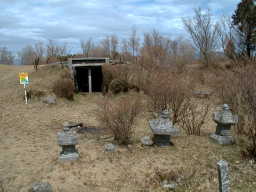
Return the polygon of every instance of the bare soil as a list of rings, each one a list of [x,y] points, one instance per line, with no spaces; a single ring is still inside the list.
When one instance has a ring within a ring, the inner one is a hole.
[[[26,192],[34,181],[48,181],[56,192],[81,192],[92,191],[106,192],[119,191],[123,192],[140,191],[165,191],[159,186],[157,174],[159,170],[166,172],[170,171],[181,180],[176,191],[214,192],[218,191],[218,181],[216,163],[222,159],[227,160],[230,164],[231,191],[254,192],[256,187],[256,166],[241,158],[238,145],[226,146],[220,146],[209,140],[208,134],[215,131],[215,125],[211,119],[211,114],[209,114],[208,122],[203,128],[203,136],[187,136],[183,135],[173,138],[174,146],[161,148],[155,147],[143,147],[140,143],[140,137],[151,134],[147,122],[148,117],[147,113],[141,114],[136,123],[135,132],[133,143],[127,147],[119,146],[117,152],[111,153],[104,152],[104,144],[112,141],[106,133],[85,133],[80,135],[78,149],[81,157],[78,161],[69,163],[62,163],[57,160],[61,148],[57,145],[57,132],[61,130],[63,122],[69,120],[83,123],[88,126],[100,127],[95,114],[97,107],[97,102],[101,100],[103,96],[99,94],[86,95],[77,93],[73,102],[58,98],[57,105],[50,106],[42,103],[40,99],[34,98],[25,106],[23,98],[23,86],[19,85],[18,72],[29,72],[32,90],[42,90],[49,93],[52,84],[59,72],[59,68],[41,68],[38,72],[34,72],[32,66],[10,66],[0,65],[0,180],[5,191],[12,192]]]

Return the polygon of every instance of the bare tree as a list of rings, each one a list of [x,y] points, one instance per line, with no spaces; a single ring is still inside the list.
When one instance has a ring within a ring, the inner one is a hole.
[[[201,58],[204,64],[208,67],[211,62],[211,56],[212,52],[214,52],[218,46],[218,31],[219,25],[213,21],[211,16],[209,10],[205,13],[203,13],[201,9],[195,9],[195,14],[194,18],[190,19],[183,19],[183,21],[185,28],[191,36],[193,42],[199,51],[200,53]]]
[[[45,50],[44,46],[42,42],[38,42],[34,45],[34,49],[33,51],[34,57],[33,55],[34,60],[33,62],[34,68],[37,72],[38,68],[38,66],[40,63],[42,61]]]
[[[93,43],[92,38],[89,38],[89,39],[85,41],[81,40],[80,45],[84,56],[89,57],[90,53],[94,46]]]
[[[20,53],[19,51],[19,55],[20,59],[22,65],[32,65],[34,61],[34,50],[33,46],[29,45],[28,45],[22,49]]]
[[[236,48],[239,43],[237,37],[237,32],[232,23],[232,21],[230,17],[225,17],[223,16],[220,23],[219,32],[219,37],[221,47],[226,56],[234,62],[236,62],[238,58],[238,56],[236,53]]]
[[[123,59],[123,61],[127,61],[128,58],[130,54],[129,53],[129,48],[128,41],[125,39],[123,39],[121,43],[121,51]]]
[[[144,41],[142,49],[142,54],[143,56],[148,58],[152,64],[157,64],[157,65],[166,63],[166,61],[168,54],[171,54],[171,40],[161,35],[158,31],[154,30],[152,32],[144,34]]]
[[[48,40],[48,45],[47,43],[46,49],[47,63],[49,63],[50,59],[53,58],[57,58],[58,53],[58,49],[57,46],[53,40]]]
[[[110,37],[108,36],[102,40],[101,43],[101,44],[103,51],[104,56],[111,57],[111,46]]]
[[[132,56],[134,60],[135,57],[138,53],[139,48],[140,44],[139,42],[140,40],[137,34],[137,32],[136,28],[133,28],[131,34],[131,35],[128,42],[129,47],[131,50]]]
[[[110,38],[110,44],[111,54],[111,58],[115,59],[117,57],[118,53],[117,49],[118,47],[118,38],[114,35],[113,34]]]
[[[67,58],[68,49],[67,48],[67,44],[65,43],[66,44],[56,46],[57,58],[59,61],[62,67],[63,69],[64,67],[64,62]]]
[[[9,51],[7,47],[3,47],[1,48],[0,49],[0,64],[7,64],[9,65],[14,63],[14,56],[13,56],[11,51]]]

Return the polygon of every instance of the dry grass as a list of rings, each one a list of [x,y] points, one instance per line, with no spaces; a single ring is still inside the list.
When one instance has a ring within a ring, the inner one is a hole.
[[[104,98],[100,95],[75,95],[75,102],[69,102],[64,99],[59,99],[58,104],[54,106],[48,106],[34,99],[26,106],[23,100],[23,88],[18,83],[18,72],[28,71],[31,79],[31,89],[36,88],[50,92],[52,83],[59,69],[39,69],[37,73],[32,73],[33,66],[0,66],[0,78],[1,82],[0,87],[0,155],[0,178],[7,192],[27,192],[33,182],[38,181],[46,181],[52,184],[54,191],[59,192],[82,191],[109,192],[164,191],[159,185],[147,182],[148,178],[154,177],[156,170],[163,170],[163,174],[170,172],[179,173],[180,178],[187,178],[177,191],[183,191],[214,192],[218,190],[218,184],[216,164],[219,159],[226,159],[230,164],[231,189],[235,192],[245,191],[254,192],[256,185],[255,179],[256,175],[255,171],[256,167],[241,159],[239,149],[236,145],[223,147],[213,143],[208,139],[207,135],[215,131],[215,125],[211,120],[210,114],[207,118],[207,122],[202,128],[203,136],[188,136],[182,135],[173,139],[174,146],[166,148],[142,147],[139,141],[140,137],[150,133],[147,120],[149,114],[141,114],[135,123],[135,134],[134,143],[128,148],[119,146],[116,153],[103,153],[103,145],[110,140],[104,139],[109,135],[95,135],[88,133],[80,135],[78,149],[81,156],[79,161],[63,164],[57,161],[60,150],[57,144],[56,133],[62,129],[61,125],[64,121],[71,120],[98,127],[100,124],[93,112],[98,109],[98,102]],[[189,177],[192,172],[196,172],[193,178]]]

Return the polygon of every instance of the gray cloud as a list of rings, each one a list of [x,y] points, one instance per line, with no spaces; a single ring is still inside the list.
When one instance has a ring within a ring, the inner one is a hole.
[[[193,14],[193,9],[197,7],[209,8],[214,15],[230,15],[233,11],[239,0],[224,0],[220,1],[206,0],[123,0],[116,1],[112,0],[55,0],[1,0],[0,5],[1,12],[0,15],[0,46],[8,46],[12,50],[16,51],[28,44],[31,44],[37,41],[46,41],[50,39],[62,42],[67,42],[75,46],[79,46],[79,40],[91,37],[96,40],[100,40],[107,35],[115,34],[120,37],[124,37],[128,35],[132,27],[136,26],[141,33],[156,29],[165,34],[174,36],[181,35],[185,35],[182,24],[181,17],[191,17]]]

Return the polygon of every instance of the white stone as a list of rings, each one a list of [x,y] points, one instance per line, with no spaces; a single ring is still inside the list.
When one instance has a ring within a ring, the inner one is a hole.
[[[153,143],[152,139],[148,136],[145,136],[141,138],[141,143],[146,146],[150,146],[154,144]]]
[[[115,145],[111,143],[107,144],[104,146],[105,151],[110,152],[115,152],[116,148],[116,145]]]

